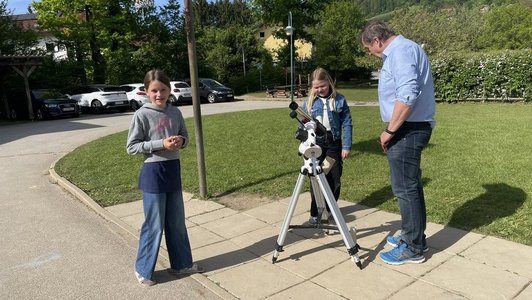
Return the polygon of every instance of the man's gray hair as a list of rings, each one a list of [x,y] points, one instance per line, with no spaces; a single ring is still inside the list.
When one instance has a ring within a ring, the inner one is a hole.
[[[386,41],[391,37],[397,34],[390,28],[388,24],[383,21],[376,20],[378,21],[372,21],[366,25],[364,29],[361,34],[361,41],[367,44],[371,43],[374,38],[377,38],[382,41]]]

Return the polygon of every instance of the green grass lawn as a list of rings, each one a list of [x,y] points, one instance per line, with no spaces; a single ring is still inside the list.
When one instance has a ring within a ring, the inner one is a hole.
[[[531,122],[532,106],[524,104],[437,104],[437,123],[429,147],[425,150],[422,163],[428,217],[428,221],[499,237],[532,246],[532,160],[530,156],[532,126]],[[289,108],[264,110],[259,115],[255,112],[240,112],[202,117],[207,173],[207,188],[210,199],[232,192],[255,193],[276,199],[291,196],[302,162],[297,152],[299,141],[294,138],[297,123],[289,117]],[[59,161],[56,166],[57,172],[78,186],[103,206],[112,205],[142,199],[136,187],[137,178],[142,162],[142,156],[127,156],[125,149],[127,132],[121,132],[83,145]],[[376,141],[384,126],[380,120],[378,107],[357,107],[351,109],[354,122],[354,140],[352,156],[345,161],[341,199],[374,207],[398,214],[398,207],[390,189],[387,161]],[[193,119],[187,119],[191,145],[182,152],[183,187],[186,192],[199,193]]]

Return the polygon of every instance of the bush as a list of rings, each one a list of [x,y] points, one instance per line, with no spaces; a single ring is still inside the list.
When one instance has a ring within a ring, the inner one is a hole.
[[[436,98],[440,101],[454,102],[471,100],[478,101],[496,100],[501,101],[532,101],[532,49],[517,51],[502,51],[479,54],[458,54],[439,56],[432,60],[432,66],[434,79]]]

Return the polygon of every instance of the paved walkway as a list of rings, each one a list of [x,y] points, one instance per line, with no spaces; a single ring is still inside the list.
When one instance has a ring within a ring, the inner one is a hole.
[[[317,229],[292,229],[287,235],[285,246],[276,263],[272,265],[272,255],[290,198],[272,202],[243,212],[236,211],[213,202],[195,199],[190,194],[185,194],[187,221],[194,259],[208,270],[204,273],[191,276],[223,299],[497,299],[532,299],[532,247],[431,223],[427,227],[429,251],[426,255],[427,261],[416,265],[390,266],[383,263],[377,256],[380,251],[390,249],[385,240],[386,236],[397,233],[401,221],[398,215],[340,200],[339,205],[348,225],[357,229],[357,242],[362,249],[359,253],[363,266],[362,270],[355,266],[347,252],[339,233],[327,235]],[[143,221],[142,202],[138,201],[114,206],[104,209],[100,207],[81,191],[56,175],[51,168],[52,177],[98,213],[136,237]],[[303,193],[300,197],[291,224],[302,224],[308,219],[309,193]],[[158,269],[168,268],[166,251],[162,251]]]

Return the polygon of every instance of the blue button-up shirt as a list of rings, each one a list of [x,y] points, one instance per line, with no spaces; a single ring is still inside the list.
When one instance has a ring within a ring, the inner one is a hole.
[[[429,121],[434,128],[435,101],[433,79],[430,64],[427,56],[423,49],[417,44],[399,34],[386,48],[382,53],[383,64],[379,78],[378,90],[381,118],[386,123],[390,122],[396,100],[400,101],[408,106],[413,110],[406,121],[415,122]]]

